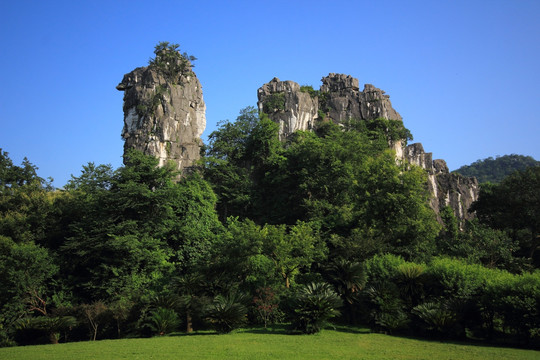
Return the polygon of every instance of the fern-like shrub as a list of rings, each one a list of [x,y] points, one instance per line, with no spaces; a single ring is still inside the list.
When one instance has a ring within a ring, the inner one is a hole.
[[[240,327],[246,323],[247,317],[247,308],[244,304],[245,298],[243,295],[235,293],[231,293],[226,296],[221,295],[217,295],[211,304],[206,309],[207,318],[213,328],[219,333],[228,333]]]
[[[330,319],[339,315],[340,313],[339,309],[342,305],[342,301],[340,297],[332,288],[328,283],[310,283],[304,287],[300,288],[296,295],[294,300],[293,321],[293,325],[294,329],[306,334],[311,334],[319,332],[327,323]]]

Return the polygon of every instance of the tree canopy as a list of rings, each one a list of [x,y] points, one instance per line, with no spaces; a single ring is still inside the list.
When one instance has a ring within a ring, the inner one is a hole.
[[[478,216],[461,230],[450,207],[440,211],[441,225],[429,205],[427,173],[419,167],[398,161],[388,143],[411,138],[403,123],[383,120],[361,121],[351,120],[339,125],[325,121],[316,124],[314,131],[297,132],[285,141],[278,139],[279,125],[249,106],[232,122],[222,122],[211,135],[198,166],[180,177],[173,163],[158,167],[158,160],[136,151],[126,152],[122,167],[89,163],[60,191],[38,176],[36,169],[26,158],[20,166],[14,165],[6,152],[0,152],[0,345],[37,343],[42,337],[56,343],[68,333],[73,340],[154,335],[184,329],[212,328],[226,333],[243,324],[289,322],[297,332],[318,332],[330,318],[340,316],[342,321],[367,324],[375,330],[425,335],[431,332],[448,337],[463,337],[468,333],[486,340],[499,333],[522,342],[536,342],[540,321],[538,314],[538,272],[540,167],[531,167],[508,176],[498,184],[484,184],[473,209]],[[174,45],[163,44],[159,51],[175,50]]]

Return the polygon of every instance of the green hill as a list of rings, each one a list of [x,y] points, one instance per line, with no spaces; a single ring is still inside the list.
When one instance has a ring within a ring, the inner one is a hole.
[[[510,154],[512,155],[497,156],[496,158],[490,157],[480,160],[478,160],[469,165],[465,165],[453,171],[462,175],[470,177],[476,177],[480,183],[484,183],[489,182],[494,183],[498,183],[507,176],[516,171],[535,166],[540,166],[540,162],[529,156]]]

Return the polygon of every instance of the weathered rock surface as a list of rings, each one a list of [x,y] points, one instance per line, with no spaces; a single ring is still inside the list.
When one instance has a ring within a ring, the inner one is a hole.
[[[162,74],[152,67],[139,67],[124,76],[117,89],[124,92],[124,126],[121,134],[125,141],[124,146],[124,153],[130,149],[136,149],[159,159],[159,165],[162,166],[170,160],[177,164],[177,169],[182,170],[191,165],[200,158],[201,137],[206,125],[206,106],[204,102],[201,84],[193,72],[182,75],[178,84],[174,84],[167,80]]]
[[[281,81],[276,78],[258,89],[258,109],[267,113],[272,120],[280,124],[280,138],[285,139],[297,130],[311,130],[319,118],[323,116],[337,123],[341,123],[350,119],[364,120],[385,119],[402,121],[402,117],[392,106],[388,95],[383,91],[370,84],[364,85],[364,90],[360,91],[358,80],[348,75],[331,73],[323,78],[320,90],[311,92],[301,90],[300,85],[292,81]],[[432,154],[424,151],[422,144],[418,143],[405,146],[400,141],[388,144],[396,153],[396,159],[404,160],[423,168],[428,174],[428,188],[432,195],[430,204],[438,216],[442,208],[450,206],[461,223],[475,215],[468,213],[469,206],[478,198],[479,189],[477,179],[449,173],[445,160],[432,160]]]
[[[281,81],[277,78],[275,78],[258,89],[259,106],[259,110],[271,115],[271,119],[280,125],[280,138],[282,139],[298,130],[311,130],[317,117],[318,105],[318,99],[305,92],[300,91],[300,85],[292,81]]]
[[[393,109],[388,96],[381,90],[369,84],[364,85],[364,90],[360,92],[358,79],[354,78],[349,75],[331,73],[326,77],[322,78],[322,85],[318,92],[301,91],[300,85],[292,81],[280,81],[277,77],[258,89],[258,109],[268,114],[271,119],[280,124],[280,138],[283,139],[298,130],[311,130],[319,117],[323,116],[335,122],[339,123],[352,119],[364,120],[381,118],[395,120],[402,120],[401,116]]]
[[[428,174],[428,187],[432,196],[430,204],[440,220],[439,213],[444,207],[449,206],[453,209],[455,215],[462,226],[465,220],[471,219],[475,216],[467,211],[472,203],[478,199],[479,192],[478,179],[465,177],[459,174],[450,173],[445,161],[441,159],[432,160],[432,154],[424,152],[423,146],[419,142],[405,147],[403,151],[403,159],[424,169]]]

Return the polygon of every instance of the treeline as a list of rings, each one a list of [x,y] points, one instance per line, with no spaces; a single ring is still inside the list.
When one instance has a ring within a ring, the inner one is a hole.
[[[504,178],[517,171],[522,171],[529,167],[535,167],[540,166],[540,162],[529,156],[510,154],[512,155],[497,156],[496,158],[490,157],[480,160],[478,160],[469,165],[465,165],[454,171],[465,176],[472,177],[476,177],[481,184],[489,182],[494,183],[500,183]]]
[[[0,152],[0,340],[3,345],[160,335],[174,331],[213,328],[221,334],[247,324],[290,323],[291,332],[314,333],[331,321],[369,325],[376,331],[456,338],[473,338],[531,345],[539,344],[540,332],[540,275],[538,271],[539,168],[515,174],[511,180],[484,188],[475,208],[479,218],[461,230],[450,209],[443,210],[444,227],[439,224],[428,204],[427,177],[421,168],[396,162],[387,142],[411,136],[401,123],[385,120],[350,122],[341,126],[322,121],[313,132],[299,132],[285,142],[278,141],[278,126],[252,108],[245,108],[235,122],[223,122],[211,136],[199,165],[179,181],[173,165],[157,168],[157,160],[137,152],[126,153],[124,167],[89,164],[60,191],[36,175],[36,168],[26,160],[20,167],[13,164],[6,152]]]

